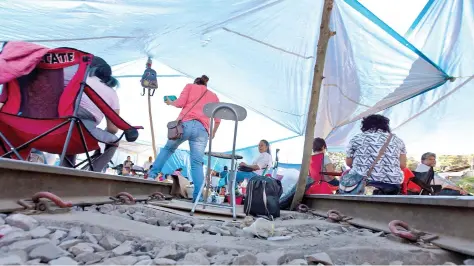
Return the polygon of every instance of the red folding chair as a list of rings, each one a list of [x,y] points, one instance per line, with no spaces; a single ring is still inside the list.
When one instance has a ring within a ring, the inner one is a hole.
[[[342,173],[336,172],[323,172],[324,154],[318,154],[312,155],[310,162],[309,171],[309,175],[313,180],[314,182],[305,192],[306,195],[319,194],[334,194],[338,188],[337,186],[333,186],[324,180],[324,175],[331,176],[341,176]]]
[[[90,67],[93,55],[85,52],[70,48],[58,48],[56,49],[47,49],[43,57],[34,62],[28,62],[35,64],[33,71],[26,75],[20,76],[8,81],[4,86],[0,98],[4,100],[4,105],[0,112],[0,157],[10,158],[23,160],[27,158],[32,148],[49,153],[60,154],[60,165],[64,160],[66,155],[76,155],[86,153],[87,159],[74,166],[75,168],[87,162],[93,172],[92,159],[88,152],[100,150],[99,142],[86,128],[77,114],[81,97],[86,94],[110,121],[123,131],[119,141],[124,135],[127,141],[132,142],[138,138],[138,130],[144,127],[132,127],[126,122],[90,87],[86,83],[86,79],[89,75]],[[65,69],[70,67],[77,68],[69,83],[65,84]],[[113,143],[104,143],[111,145],[118,145],[118,140]],[[18,45],[18,41],[11,45]]]

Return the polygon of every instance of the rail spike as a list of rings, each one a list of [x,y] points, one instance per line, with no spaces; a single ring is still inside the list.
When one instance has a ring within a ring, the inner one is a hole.
[[[297,208],[297,211],[302,213],[306,213],[310,210],[308,206],[304,204],[299,204]]]
[[[121,192],[117,194],[115,198],[111,197],[111,199],[117,200],[121,202],[122,204],[126,204],[131,205],[135,204],[136,202],[135,198],[129,193],[127,192]]]
[[[155,192],[151,194],[148,198],[148,200],[165,200],[166,198],[163,193],[159,192]]]
[[[418,240],[420,236],[420,232],[416,230],[411,228],[406,222],[399,220],[394,220],[389,223],[389,229],[391,233],[397,236],[411,241],[414,242],[418,241]],[[401,228],[402,230],[398,229]]]
[[[38,192],[32,196],[32,201],[36,204],[40,203],[40,199],[43,198],[49,199],[50,200],[56,205],[61,208],[69,208],[73,206],[74,205],[70,202],[66,202],[56,195],[50,192]]]
[[[339,211],[335,210],[329,210],[327,213],[328,220],[332,222],[345,222],[352,219],[352,217],[347,216],[343,214]]]
[[[333,222],[339,222],[343,220],[344,216],[342,213],[336,210],[329,210],[327,213],[327,218]]]

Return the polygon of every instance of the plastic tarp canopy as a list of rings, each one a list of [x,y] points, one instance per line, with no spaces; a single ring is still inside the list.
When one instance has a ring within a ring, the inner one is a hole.
[[[416,96],[383,111],[381,113],[390,118],[392,130],[403,139],[407,146],[409,154],[418,156],[425,152],[430,151],[442,154],[472,154],[474,150],[474,143],[471,136],[473,129],[474,113],[469,109],[472,101],[474,90],[473,73],[474,53],[472,49],[474,25],[474,5],[472,1],[457,1],[429,0],[404,37],[409,41],[449,75],[456,78],[453,82],[449,81],[438,87]],[[326,140],[333,143],[337,140],[347,138],[359,132],[360,120],[335,129]],[[301,150],[303,146],[303,136],[289,140],[273,143],[272,147],[285,150],[296,146],[295,150]],[[333,146],[333,151],[344,151],[343,144],[338,148]]]
[[[211,77],[211,85],[223,101],[235,102],[260,115],[257,125],[268,118],[281,126],[274,129],[259,127],[265,130],[256,139],[265,138],[272,141],[304,133],[320,23],[323,1],[303,0],[299,1],[277,0],[241,0],[230,4],[226,0],[136,1],[128,0],[106,1],[15,1],[0,1],[0,40],[30,40],[50,46],[70,46],[102,56],[113,65],[132,64],[123,70],[123,74],[141,75],[143,68],[142,57],[149,56],[190,77],[200,76],[204,73]],[[338,33],[330,40],[326,62],[325,77],[319,107],[316,135],[326,137],[331,147],[342,147],[357,130],[357,120],[367,114],[379,112],[397,103],[409,103],[416,96],[445,83],[450,73],[437,66],[438,60],[432,61],[355,0],[335,0],[330,26]],[[130,100],[122,105],[124,117],[132,122],[127,116],[139,117],[143,122],[148,118],[145,97],[138,101],[130,96],[140,93],[137,81],[123,77],[119,91],[120,98]],[[164,127],[164,122],[174,118],[178,112],[154,103],[155,132]],[[163,95],[176,94],[178,86],[166,91],[168,79],[162,79],[154,100],[161,102]],[[256,144],[254,139],[241,138],[239,148]],[[299,163],[301,159],[301,148],[298,154],[286,162]],[[403,112],[399,115],[410,117],[415,113]],[[149,141],[149,137],[144,130],[143,140]],[[132,62],[141,58],[136,68]],[[158,136],[157,142],[166,140]],[[227,150],[224,143],[220,147]],[[392,121],[398,118],[398,112]]]
[[[147,93],[141,97],[142,90],[139,79],[145,68],[146,57],[113,67],[113,73],[119,79],[120,85],[117,90],[121,103],[121,117],[135,125],[141,125],[146,128],[140,131],[139,140],[133,143],[121,141],[118,150],[113,159],[114,164],[121,164],[127,156],[131,156],[133,162],[141,166],[153,153],[148,112]],[[193,80],[158,62],[154,61],[153,68],[157,71],[159,87],[151,98],[152,112],[157,152],[166,144],[167,138],[166,123],[177,118],[180,110],[171,106],[165,106],[163,96],[174,95],[179,96],[185,85]],[[238,154],[244,155],[248,162],[254,159],[253,151],[261,139],[267,139],[271,142],[294,137],[295,133],[251,110],[247,110],[247,119],[238,123],[237,143]],[[166,163],[162,171],[166,173],[171,173],[179,167],[183,168],[183,173],[190,177],[189,144],[184,142]],[[231,121],[223,121],[213,141],[213,151],[224,152],[232,149],[235,122]],[[230,160],[221,160],[213,158],[211,164],[213,169],[222,169],[224,165],[230,165]],[[221,102],[234,102],[217,92]],[[207,155],[203,160],[207,166]],[[211,86],[213,79],[211,75],[210,80]],[[105,127],[105,119],[101,125]],[[249,151],[243,154],[239,151]],[[247,156],[250,150],[252,155]]]
[[[128,62],[148,54],[184,74],[194,77],[206,72],[212,79],[213,89],[224,94],[232,100],[265,116],[298,134],[303,134],[305,128],[323,1],[243,0],[230,4],[225,0],[137,1],[48,1],[1,1],[0,14],[2,18],[2,30],[0,34],[3,40],[18,39],[35,41],[56,40],[45,43],[52,46],[73,46],[102,56],[112,64]],[[321,100],[326,106],[319,111],[318,135],[326,135],[334,127],[352,120],[363,114],[384,108],[414,94],[443,82],[445,75],[439,69],[428,62],[408,44],[372,15],[355,0],[336,0],[330,25],[338,33],[331,39],[327,60],[326,82]]]
[[[409,99],[382,112],[386,116],[390,118],[393,131],[405,141],[409,153],[421,154],[428,151],[436,152],[442,154],[472,154],[474,150],[474,143],[472,137],[474,114],[470,108],[474,91],[473,73],[474,52],[472,46],[474,39],[472,33],[474,29],[474,3],[470,1],[454,1],[430,0],[406,34],[406,38],[449,75],[456,78],[453,82],[449,81],[438,87]],[[358,132],[360,123],[356,122],[336,129],[328,137],[329,141],[344,138]]]
[[[239,103],[244,103],[250,108],[270,118],[298,134],[304,134],[317,42],[323,1],[267,1],[265,5],[206,28],[198,38],[184,42],[170,50],[160,41],[159,45],[150,50],[151,54],[164,54],[159,60],[181,72],[197,76],[201,67],[212,73],[218,73],[213,82],[214,88]],[[331,20],[331,26],[337,33],[330,41],[326,63],[325,78],[318,116],[316,135],[325,137],[335,127],[356,120],[365,115],[377,112],[445,82],[447,75],[420,52],[356,1],[351,0],[341,1],[336,0]],[[346,143],[346,138],[334,139],[328,144],[335,145]],[[186,60],[203,63],[196,65],[187,64]]]
[[[138,125],[144,126],[146,128],[140,131],[140,135],[139,140],[151,143],[151,135],[148,111],[147,94],[141,96],[142,90],[139,80],[145,69],[146,58],[113,67],[113,72],[119,80],[120,86],[117,91],[121,102],[121,115],[125,120]],[[178,97],[187,83],[192,83],[193,79],[181,75],[174,70],[157,62],[153,62],[153,68],[157,71],[158,77],[158,83],[159,87],[151,98],[152,113],[156,145],[161,148],[166,144],[167,138],[167,123],[177,118],[181,109],[166,105],[164,102],[164,96],[174,95]],[[247,115],[246,119],[238,123],[237,142],[237,148],[243,148],[255,145],[262,139],[275,140],[280,140],[297,134],[270,120],[259,114],[247,108]],[[224,152],[232,150],[235,122],[230,120],[223,120],[213,141],[213,150],[219,152]],[[216,92],[221,102],[225,102],[236,103],[221,93]],[[213,91],[213,76],[209,75],[210,79],[209,84],[209,89]],[[183,143],[179,149],[189,150],[189,143]]]

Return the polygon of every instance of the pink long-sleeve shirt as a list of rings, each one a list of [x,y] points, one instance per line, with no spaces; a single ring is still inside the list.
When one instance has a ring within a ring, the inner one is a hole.
[[[193,120],[197,120],[203,124],[209,134],[210,120],[203,112],[204,106],[208,103],[219,102],[219,99],[216,94],[209,90],[208,90],[206,86],[194,84],[187,84],[176,101],[174,101],[172,105],[179,108],[182,108],[178,119],[181,119],[183,122]],[[193,105],[201,96],[207,89],[206,93],[194,107],[190,110]],[[215,118],[215,123],[220,123],[220,119]]]

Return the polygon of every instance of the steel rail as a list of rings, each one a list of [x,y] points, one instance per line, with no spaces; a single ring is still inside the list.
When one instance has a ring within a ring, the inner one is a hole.
[[[53,193],[65,201],[70,201],[74,205],[89,204],[100,204],[114,202],[109,197],[115,197],[122,192],[127,192],[137,199],[142,200],[146,199],[148,195],[158,192],[165,194],[170,194],[172,184],[151,180],[137,179],[128,177],[91,172],[27,162],[5,159],[0,159],[0,212],[9,212],[24,209],[18,204],[18,200],[31,199],[36,193],[44,191]]]
[[[438,236],[438,238],[430,242],[442,248],[453,251],[469,255],[474,256],[474,229],[473,225],[474,217],[474,197],[460,196],[462,197],[448,196],[369,196],[329,195],[313,195],[304,197],[304,203],[317,214],[326,217],[329,210],[336,210],[344,215],[353,218],[346,222],[365,228],[383,231],[390,233],[388,224],[392,221],[397,220],[401,220],[407,223],[410,227]]]
[[[331,195],[313,195],[304,197],[304,203],[317,214],[326,217],[329,210],[335,210],[352,218],[349,223],[362,227],[389,232],[388,224],[394,220],[402,220],[412,227],[438,236],[432,243],[442,248],[469,255],[474,256],[474,230],[472,224],[474,220],[474,197],[424,196],[353,196]],[[73,205],[85,205],[113,203],[111,198],[122,192],[129,193],[138,201],[147,199],[149,195],[158,192],[169,195],[171,191],[171,184],[163,182],[97,173],[6,159],[0,159],[0,212],[10,212],[24,209],[17,201],[31,198],[39,192],[50,192]]]

